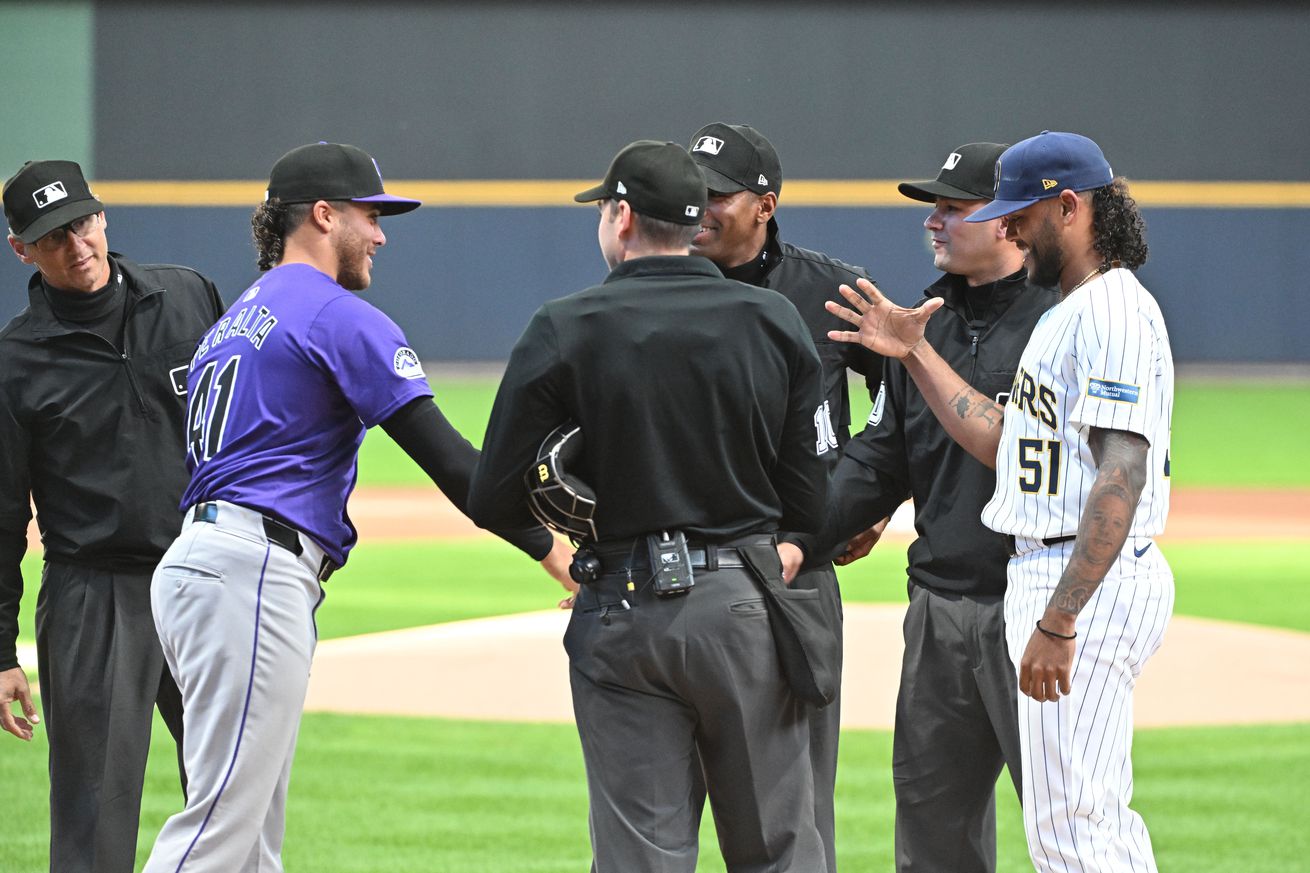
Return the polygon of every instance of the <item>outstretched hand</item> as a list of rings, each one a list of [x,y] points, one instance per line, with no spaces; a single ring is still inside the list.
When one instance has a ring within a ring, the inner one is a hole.
[[[885,297],[872,282],[862,278],[857,280],[858,291],[843,283],[838,290],[849,304],[849,308],[834,301],[825,302],[825,309],[857,328],[852,331],[829,331],[828,337],[835,341],[860,344],[874,352],[889,357],[904,359],[923,341],[926,322],[945,301],[941,298],[933,298],[916,308],[901,307]]]

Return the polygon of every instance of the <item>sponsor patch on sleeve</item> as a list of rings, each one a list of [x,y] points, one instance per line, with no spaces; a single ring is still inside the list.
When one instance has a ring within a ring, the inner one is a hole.
[[[1139,400],[1140,392],[1139,386],[1125,383],[1093,378],[1088,381],[1088,395],[1099,399],[1136,404]]]
[[[426,378],[420,362],[415,352],[407,347],[400,347],[395,353],[393,360],[393,367],[396,374],[407,379],[413,379]]]

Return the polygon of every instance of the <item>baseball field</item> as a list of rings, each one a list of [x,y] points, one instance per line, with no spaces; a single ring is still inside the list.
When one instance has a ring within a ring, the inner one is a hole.
[[[585,787],[580,749],[571,725],[559,633],[567,616],[551,611],[560,589],[519,552],[466,524],[385,436],[374,432],[362,451],[359,492],[350,505],[363,537],[348,567],[332,578],[318,621],[322,639],[292,782],[285,856],[289,871],[579,871],[588,865]],[[1310,422],[1310,383],[1182,379],[1178,387],[1173,434],[1174,506],[1162,545],[1178,579],[1176,615],[1160,655],[1148,665],[1138,693],[1134,804],[1147,818],[1162,871],[1310,871],[1310,468],[1301,463],[1301,427]],[[902,524],[866,559],[840,573],[848,612],[844,725],[837,801],[839,862],[847,873],[892,869],[891,736],[884,726],[896,675],[907,534]],[[0,736],[0,780],[7,792],[0,823],[0,873],[45,871],[48,818],[44,733],[29,746]],[[157,722],[141,826],[140,862],[163,821],[182,802],[166,732]],[[490,408],[494,379],[438,376],[432,380],[442,409],[476,444]],[[1001,871],[1030,870],[1014,793],[998,791]],[[31,629],[39,570],[39,545],[27,558],[20,656],[35,679]],[[708,814],[703,829],[703,871],[721,871]]]

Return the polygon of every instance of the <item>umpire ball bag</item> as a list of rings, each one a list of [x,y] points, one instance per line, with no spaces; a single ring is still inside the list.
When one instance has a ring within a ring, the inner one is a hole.
[[[595,542],[598,538],[594,521],[596,505],[595,495],[590,487],[567,471],[577,463],[582,454],[583,442],[580,427],[570,421],[554,429],[543,441],[536,459],[525,475],[529,506],[534,516],[546,527],[572,537],[576,541]]]

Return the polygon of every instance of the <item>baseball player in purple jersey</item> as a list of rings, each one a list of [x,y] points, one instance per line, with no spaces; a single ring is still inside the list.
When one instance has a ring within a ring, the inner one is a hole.
[[[1024,250],[1032,283],[1059,286],[1061,300],[1040,318],[1022,354],[1009,401],[1003,408],[965,384],[924,338],[924,324],[940,304],[933,300],[912,311],[891,305],[872,285],[862,286],[869,300],[844,287],[843,294],[856,311],[829,304],[860,330],[835,333],[833,338],[859,341],[901,359],[947,431],[970,453],[996,470],[996,491],[982,512],[983,523],[1008,537],[1011,555],[1004,606],[1007,643],[1017,674],[1025,833],[1036,870],[1099,873],[1157,870],[1144,819],[1130,807],[1132,793],[1132,691],[1143,667],[1162,642],[1175,599],[1173,574],[1152,539],[1163,530],[1169,503],[1173,362],[1160,307],[1131,271],[1146,261],[1147,249],[1137,205],[1094,141],[1074,133],[1044,132],[1008,148],[997,162],[995,200],[964,219],[972,223],[1005,217],[1008,238]]]
[[[145,869],[151,873],[280,871],[287,784],[316,638],[314,614],[324,595],[321,583],[345,561],[357,537],[344,506],[356,479],[356,454],[367,427],[381,424],[462,510],[477,453],[446,421],[434,403],[420,363],[397,325],[354,293],[369,286],[373,253],[386,242],[377,218],[411,211],[420,203],[386,194],[375,161],[354,146],[320,143],[289,151],[272,169],[267,198],[252,218],[261,269],[269,269],[202,338],[188,373],[187,454],[193,477],[182,499],[184,526],[152,578],[152,608],[167,662],[180,687],[186,711],[184,752],[190,783],[186,808],[165,822]],[[566,586],[570,550],[540,527],[501,534],[538,560]]]

